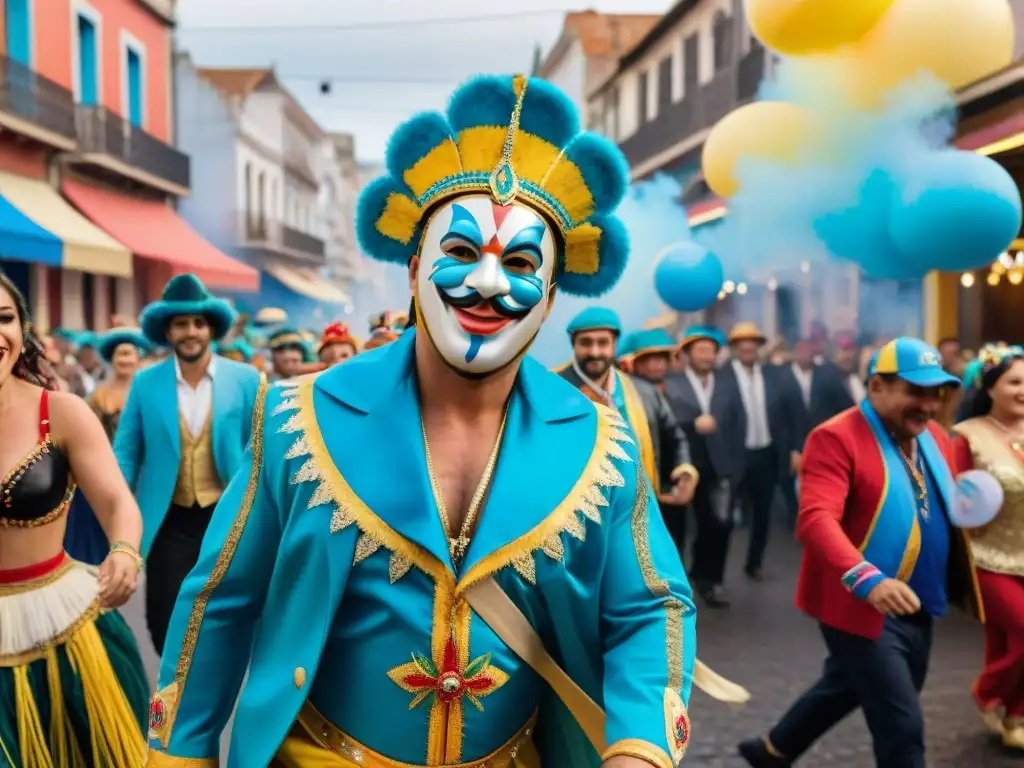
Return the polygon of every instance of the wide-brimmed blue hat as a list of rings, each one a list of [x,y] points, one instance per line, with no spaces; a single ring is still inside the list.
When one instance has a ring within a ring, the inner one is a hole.
[[[724,333],[719,329],[713,326],[705,325],[695,325],[687,328],[682,339],[679,343],[679,349],[684,350],[693,343],[699,340],[710,340],[720,348],[726,344],[726,339]]]
[[[153,346],[139,328],[132,328],[120,327],[107,331],[99,337],[97,349],[101,357],[107,362],[111,362],[116,349],[123,344],[130,344],[138,350],[140,355],[148,354]]]
[[[406,265],[420,248],[421,235],[431,212],[447,199],[468,194],[488,194],[498,205],[526,204],[545,217],[558,234],[559,250],[554,280],[563,292],[593,298],[611,289],[624,270],[628,256],[628,236],[624,225],[612,214],[628,190],[630,168],[615,143],[593,133],[581,133],[579,117],[571,99],[551,83],[523,76],[481,75],[460,86],[452,95],[445,115],[435,112],[419,114],[397,128],[386,150],[387,175],[368,185],[360,195],[356,215],[356,232],[363,251],[378,260]]]
[[[632,360],[635,347],[636,333],[631,333],[621,338],[617,344],[616,353],[616,360],[622,362]]]
[[[165,345],[168,325],[174,317],[184,315],[199,315],[205,317],[211,328],[211,337],[215,341],[224,337],[237,318],[235,311],[227,301],[215,297],[210,294],[196,275],[184,274],[172,278],[165,287],[161,300],[148,305],[141,314],[140,321],[142,332],[154,344]]]
[[[662,353],[667,354],[674,354],[677,350],[678,346],[672,337],[662,328],[645,329],[632,334],[632,356],[635,360],[645,355]]]
[[[295,349],[302,353],[304,362],[315,362],[317,358],[313,353],[309,343],[300,331],[293,328],[286,327],[276,330],[269,338],[269,347],[271,352],[288,349]]]
[[[99,338],[97,334],[91,331],[82,331],[77,334],[74,339],[74,344],[79,350],[87,347],[97,348]]]
[[[218,345],[216,349],[217,353],[225,357],[233,359],[237,357],[243,362],[251,362],[255,356],[255,349],[244,339],[240,338],[236,338],[228,342]]]
[[[924,341],[910,337],[900,337],[887,343],[874,354],[869,366],[869,375],[894,375],[916,386],[929,388],[951,386],[959,387],[961,383],[959,378],[948,373],[942,367],[939,352]]]
[[[599,330],[608,330],[621,337],[622,331],[621,321],[616,311],[603,307],[595,307],[587,308],[576,315],[567,326],[567,331],[571,339],[579,332]]]

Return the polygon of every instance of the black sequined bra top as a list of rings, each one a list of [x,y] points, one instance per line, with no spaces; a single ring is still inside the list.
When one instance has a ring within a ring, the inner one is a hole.
[[[69,462],[66,457],[53,442],[50,435],[48,392],[43,390],[40,402],[39,417],[39,440],[32,450],[0,480],[0,527],[32,527],[44,525],[57,519],[68,509],[76,488],[71,481]]]

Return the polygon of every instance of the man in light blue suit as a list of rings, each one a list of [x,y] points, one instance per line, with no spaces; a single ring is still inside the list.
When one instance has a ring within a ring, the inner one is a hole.
[[[141,330],[152,343],[171,346],[174,355],[136,374],[115,438],[114,448],[120,467],[135,495],[143,516],[144,529],[141,552],[147,561],[146,598],[147,625],[158,654],[162,651],[170,616],[182,582],[195,563],[215,505],[241,463],[250,435],[252,414],[261,376],[254,367],[212,354],[211,343],[223,337],[234,322],[234,311],[228,303],[210,295],[196,276],[187,273],[169,281],[160,300],[148,306],[141,315]]]
[[[624,228],[612,212],[628,188],[628,169],[615,144],[581,132],[574,106],[555,86],[531,77],[480,76],[455,92],[447,113],[415,116],[389,143],[386,176],[366,186],[358,205],[357,230],[365,254],[406,266],[414,292],[413,324],[394,341],[324,372],[275,385],[257,400],[252,441],[243,465],[218,505],[197,563],[183,584],[171,622],[150,716],[149,768],[213,768],[219,764],[220,736],[238,699],[228,760],[238,768],[279,767],[676,768],[689,742],[688,700],[694,679],[695,609],[679,557],[665,527],[630,429],[617,412],[588,398],[526,355],[559,290],[590,297],[609,290],[623,271],[628,250]]]

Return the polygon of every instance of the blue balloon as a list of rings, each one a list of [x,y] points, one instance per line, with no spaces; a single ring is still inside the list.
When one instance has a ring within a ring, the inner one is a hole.
[[[1019,232],[1022,220],[1021,195],[1014,180],[999,164],[987,157],[966,151],[944,150],[927,153],[913,159],[904,177],[901,193],[893,199],[890,217],[892,239],[899,249],[930,268],[945,271],[966,271],[981,268],[989,264],[1008,248]]]
[[[723,266],[716,256],[704,247],[691,241],[671,245],[662,253],[655,269],[654,279],[656,291],[664,303],[674,310],[682,312],[700,311],[716,301],[724,281]]]
[[[815,232],[831,255],[858,264],[867,276],[876,278],[902,280],[921,279],[929,269],[903,253],[894,243],[890,234],[890,209],[896,187],[888,173],[879,170],[870,174],[862,185],[857,203],[850,208],[834,211],[820,217],[814,224]]]

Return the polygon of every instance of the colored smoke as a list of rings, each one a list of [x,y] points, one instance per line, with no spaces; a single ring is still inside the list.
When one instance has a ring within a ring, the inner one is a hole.
[[[654,287],[653,273],[656,259],[662,250],[671,244],[691,239],[685,210],[680,203],[681,185],[670,177],[659,175],[648,181],[633,185],[616,213],[627,227],[630,240],[630,257],[624,273],[612,291],[596,299],[582,299],[561,293],[556,296],[552,311],[531,348],[531,354],[547,366],[555,366],[569,361],[572,356],[571,345],[565,329],[569,322],[577,313],[590,306],[605,306],[618,312],[626,333],[641,329],[642,324],[669,310],[658,297]]]
[[[721,258],[728,272],[758,275],[796,268],[803,262],[818,268],[838,258],[861,264],[867,273],[880,278],[920,279],[924,273],[900,266],[898,254],[889,253],[888,209],[895,182],[909,163],[924,153],[946,146],[953,135],[956,117],[953,97],[941,82],[926,73],[892,91],[884,108],[874,112],[860,109],[842,97],[844,90],[822,62],[782,60],[773,79],[762,84],[761,99],[793,102],[806,108],[818,118],[824,139],[819,147],[811,147],[794,163],[743,158],[736,171],[742,187],[729,202],[729,214],[720,225],[698,231],[697,238]]]

